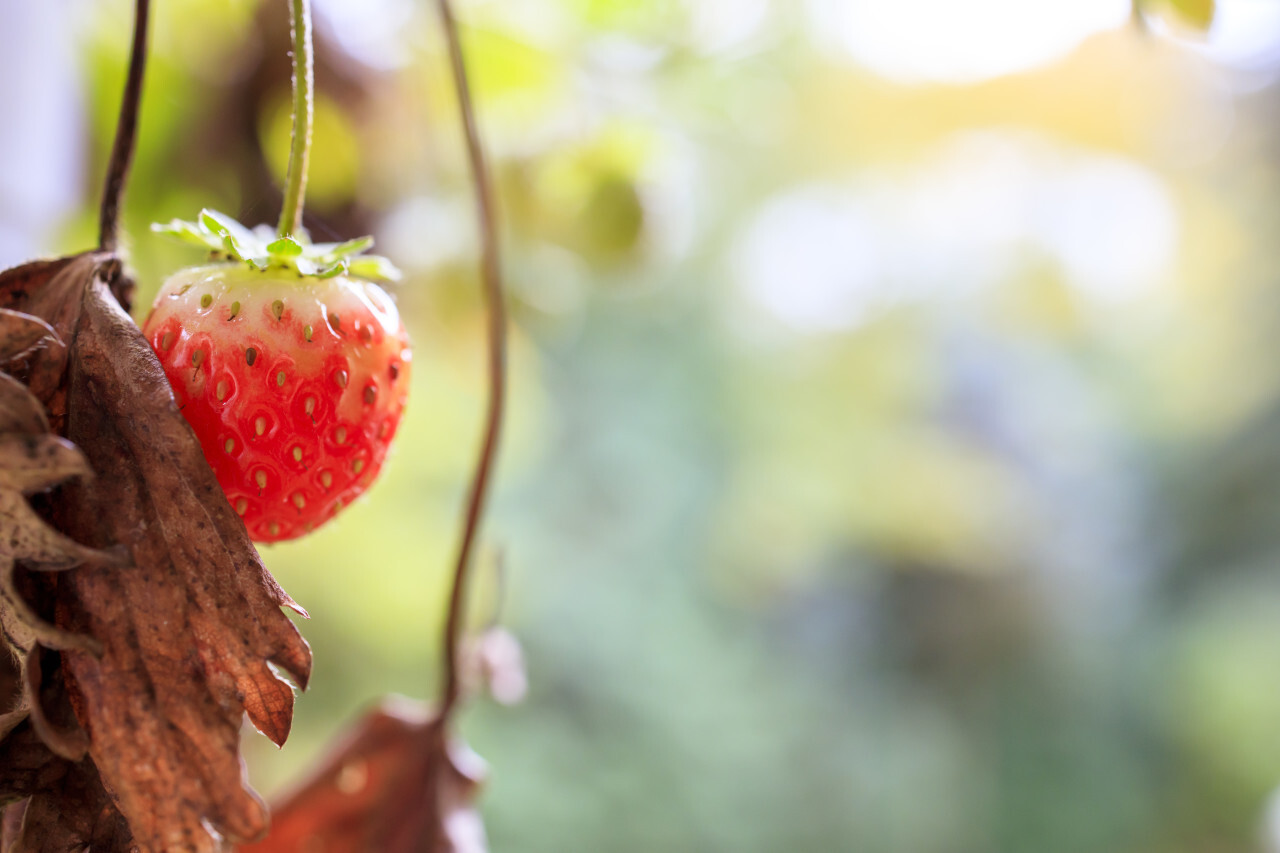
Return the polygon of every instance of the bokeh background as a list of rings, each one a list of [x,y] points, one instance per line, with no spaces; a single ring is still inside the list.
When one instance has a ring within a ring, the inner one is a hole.
[[[1280,849],[1280,469],[1280,1],[1147,0],[1139,16],[1124,0],[478,0],[458,4],[483,124],[499,185],[513,314],[511,417],[471,611],[474,626],[500,621],[522,641],[530,678],[526,702],[509,708],[477,696],[460,722],[493,768],[482,804],[494,851],[857,851],[861,853],[1226,853]],[[403,0],[316,0],[320,96],[306,221],[318,240],[371,234],[408,275],[393,291],[416,342],[413,398],[396,452],[378,487],[334,524],[301,542],[263,549],[268,566],[313,616],[301,627],[316,650],[316,672],[284,751],[247,732],[250,778],[267,794],[294,780],[353,716],[386,692],[431,696],[460,499],[476,445],[484,394],[476,235],[458,122],[432,3]],[[124,212],[142,316],[162,278],[199,255],[148,232],[148,224],[215,207],[251,223],[276,221],[289,130],[286,4],[235,0],[158,1],[138,157]],[[119,0],[0,1],[0,264],[87,246],[122,82],[132,4]]]

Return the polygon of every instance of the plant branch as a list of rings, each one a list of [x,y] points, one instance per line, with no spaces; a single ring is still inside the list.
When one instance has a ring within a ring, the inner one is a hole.
[[[484,509],[498,446],[505,405],[506,377],[506,311],[502,282],[495,209],[491,183],[477,126],[457,25],[449,0],[437,0],[448,48],[460,113],[464,127],[482,244],[481,273],[487,316],[489,398],[481,448],[469,489],[448,609],[444,639],[444,684],[438,719],[445,722],[457,701],[460,691],[459,660],[466,583],[477,533]]]
[[[312,21],[310,0],[290,0],[291,12],[291,32],[293,48],[293,122],[291,148],[278,233],[282,237],[298,233],[302,225],[314,113],[314,65],[312,41]]]
[[[113,145],[108,163],[100,206],[99,227],[99,248],[104,251],[115,251],[118,241],[118,224],[121,199],[134,153],[146,59],[150,0],[136,0],[134,28],[130,59]]]

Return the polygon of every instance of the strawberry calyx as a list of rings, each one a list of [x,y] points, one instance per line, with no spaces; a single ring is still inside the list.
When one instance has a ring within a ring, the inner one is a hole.
[[[300,276],[324,279],[342,275],[349,275],[369,280],[400,280],[401,272],[385,257],[363,253],[373,246],[373,236],[366,236],[338,243],[312,243],[304,229],[298,234],[281,237],[268,225],[259,225],[251,229],[231,217],[206,207],[195,222],[175,219],[166,224],[153,223],[152,230],[210,250],[214,257],[239,261],[258,271],[277,269],[289,270]]]

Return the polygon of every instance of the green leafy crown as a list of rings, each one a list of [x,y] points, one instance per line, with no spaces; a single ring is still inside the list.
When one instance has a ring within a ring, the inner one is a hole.
[[[373,245],[373,237],[367,236],[339,243],[311,243],[306,235],[279,237],[270,226],[260,225],[250,229],[229,216],[210,209],[204,209],[196,222],[175,219],[166,224],[154,223],[152,230],[208,249],[216,255],[223,255],[261,271],[276,268],[290,269],[302,276],[328,278],[339,275],[350,275],[367,279],[398,280],[402,274],[386,257],[361,254]]]

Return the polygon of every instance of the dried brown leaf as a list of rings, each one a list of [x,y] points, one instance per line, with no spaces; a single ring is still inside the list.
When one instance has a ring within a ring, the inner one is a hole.
[[[91,853],[132,853],[139,849],[132,839],[129,826],[116,808],[93,763],[89,761],[71,762],[55,758],[51,762],[32,768],[35,791],[22,809],[19,821],[10,824],[8,812],[20,806],[10,806],[6,811],[4,842],[12,845],[5,848],[8,853],[67,853],[73,851]]]
[[[487,846],[482,823],[474,803],[486,772],[485,763],[466,746],[451,739],[425,705],[393,697],[363,717],[338,743],[307,780],[274,807],[272,833],[261,843],[240,847],[241,853],[485,853]]]
[[[49,434],[41,406],[24,386],[4,374],[0,374],[0,412],[11,415],[7,422],[0,418],[0,626],[17,652],[28,653],[38,640],[53,648],[78,648],[95,654],[102,648],[93,638],[62,631],[42,617],[19,590],[15,577],[18,560],[29,567],[47,570],[66,569],[92,559],[119,561],[120,554],[109,555],[83,546],[50,527],[28,504],[25,495],[45,490],[68,479],[90,475],[90,467],[78,449],[66,439]],[[41,328],[40,337],[57,338],[45,323],[20,312],[4,310],[0,317],[20,318],[18,329]]]
[[[42,853],[89,850],[98,853],[131,853],[137,849],[126,824],[103,787],[92,762],[67,760],[51,751],[45,738],[39,734],[35,716],[22,709],[0,716],[0,807],[4,807],[0,831],[0,849],[10,853]],[[6,683],[10,675],[17,677],[15,658],[4,650],[0,650],[0,683]],[[56,656],[45,656],[44,662],[56,669]],[[37,685],[39,695],[49,691]],[[2,694],[12,699],[13,690]],[[28,659],[38,660],[39,652]]]
[[[46,433],[49,429],[49,425],[42,406],[22,383],[5,373],[0,373],[0,433],[13,433],[31,435]]]
[[[56,652],[37,644],[25,660],[23,671],[26,701],[30,702],[29,711],[32,724],[40,738],[56,755],[71,761],[81,761],[89,750],[89,736],[80,726],[71,707],[65,681],[59,677],[59,659]]]
[[[26,494],[46,489],[71,477],[84,476],[91,473],[87,463],[77,448],[67,440],[53,435],[12,435],[0,435],[0,489],[14,490]]]
[[[44,407],[55,432],[65,435],[64,423],[66,414],[65,383],[70,343],[82,305],[82,294],[88,281],[99,275],[118,274],[120,262],[112,255],[95,251],[56,260],[36,262],[0,272],[0,302],[18,292],[24,297],[16,302],[4,303],[3,307],[33,316],[45,323],[54,331],[54,336],[24,356],[8,361],[5,369],[24,383],[29,391]]]
[[[292,719],[293,688],[271,668],[278,665],[304,687],[310,670],[310,650],[280,607],[297,607],[266,572],[181,415],[151,349],[112,294],[128,292],[114,255],[95,252],[0,272],[0,306],[43,318],[56,333],[7,366],[28,386],[0,379],[0,435],[6,418],[22,432],[39,432],[44,420],[31,396],[48,409],[49,422],[73,444],[0,438],[0,483],[43,487],[62,473],[79,473],[71,454],[79,452],[98,476],[63,486],[46,500],[59,533],[32,534],[33,513],[16,488],[0,489],[0,545],[20,530],[12,555],[42,568],[75,568],[39,585],[27,603],[23,583],[51,575],[0,572],[0,591],[27,604],[26,616],[54,617],[60,633],[35,636],[42,645],[66,645],[66,637],[91,636],[100,648],[69,648],[60,656],[37,645],[29,658],[27,692],[38,700],[10,734],[34,730],[59,752],[72,756],[87,745],[90,761],[79,762],[54,789],[41,789],[28,806],[14,849],[44,853],[90,846],[96,851],[216,851],[224,842],[259,838],[268,826],[265,806],[244,784],[238,733],[244,713],[276,743],[283,743]]]
[[[36,733],[33,725],[25,713],[19,712],[1,718],[0,731],[5,732],[0,744],[0,767],[3,771],[0,775],[0,805],[8,805],[49,787],[65,773],[64,762],[52,753]]]
[[[55,341],[57,337],[51,326],[38,318],[22,312],[0,308],[0,362],[8,361],[27,353],[43,340]]]
[[[198,442],[174,404],[170,388],[146,340],[116,302],[103,278],[94,277],[82,293],[83,304],[74,333],[68,391],[68,437],[82,449],[99,477],[64,489],[65,529],[90,545],[124,544],[132,553],[134,566],[127,569],[91,564],[65,576],[59,584],[59,623],[101,639],[106,649],[100,658],[73,651],[64,656],[75,707],[92,740],[90,752],[143,850],[216,850],[217,846],[204,822],[232,841],[251,840],[266,831],[267,815],[263,804],[244,785],[238,746],[241,712],[278,745],[286,739],[292,718],[293,690],[269,665],[279,665],[304,687],[310,671],[310,651],[280,606],[297,607],[266,572],[204,458]]]
[[[7,641],[22,656],[28,655],[39,642],[52,649],[79,649],[91,654],[100,654],[102,649],[101,643],[90,636],[60,629],[39,613],[21,587],[19,576],[22,571],[11,561],[0,562],[0,626]]]
[[[0,307],[7,309],[27,311],[25,306],[29,304],[33,295],[46,287],[49,281],[65,268],[86,255],[73,255],[52,259],[44,259],[29,262],[0,272]]]

